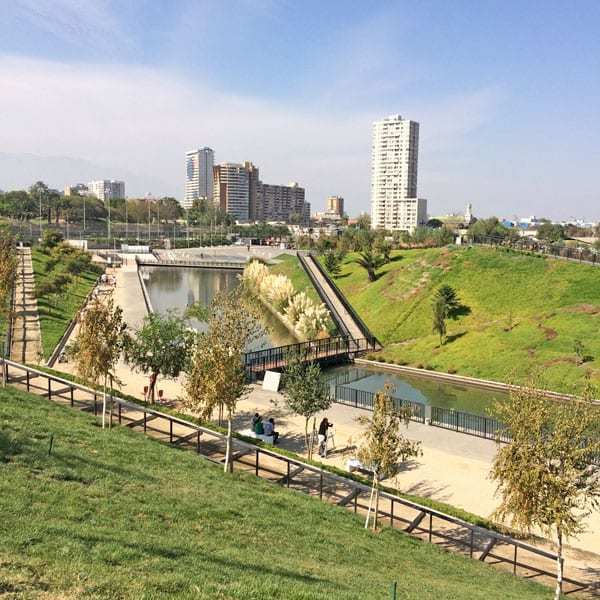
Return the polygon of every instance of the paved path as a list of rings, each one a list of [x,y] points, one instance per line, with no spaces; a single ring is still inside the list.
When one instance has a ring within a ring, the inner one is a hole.
[[[10,353],[11,359],[20,362],[37,364],[42,354],[41,333],[37,303],[35,292],[35,284],[30,247],[18,248],[18,272],[16,280],[14,314],[12,329],[12,337]]]
[[[333,288],[317,267],[312,256],[306,254],[304,257],[306,265],[312,275],[321,287],[323,291],[330,301],[340,318],[352,337],[355,339],[365,338],[363,332],[350,313],[346,309],[340,300],[337,294]]]

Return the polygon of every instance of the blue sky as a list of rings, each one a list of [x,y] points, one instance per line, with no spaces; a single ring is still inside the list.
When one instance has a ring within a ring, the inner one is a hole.
[[[567,2],[322,2],[281,0],[191,1],[14,0],[4,6],[0,26],[0,152],[80,158],[98,165],[98,178],[136,174],[128,193],[182,193],[185,149],[207,144],[215,149],[217,160],[252,160],[260,166],[262,180],[278,184],[297,179],[305,188],[314,209],[321,208],[328,193],[344,195],[351,213],[369,209],[369,170],[371,121],[395,112],[421,122],[419,194],[429,199],[431,214],[462,210],[466,202],[473,202],[476,214],[542,214],[558,218],[581,216],[600,220],[600,5],[596,0]],[[10,175],[0,170],[0,188],[10,185]]]

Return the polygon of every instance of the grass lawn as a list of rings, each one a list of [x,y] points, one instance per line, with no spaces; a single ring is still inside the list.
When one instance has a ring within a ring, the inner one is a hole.
[[[291,281],[296,291],[303,291],[313,300],[318,303],[322,303],[311,281],[302,266],[296,255],[282,254],[276,258],[277,264],[269,266],[269,270],[273,273],[286,275]]]
[[[43,353],[46,359],[50,356],[66,329],[69,323],[82,305],[98,277],[98,271],[90,269],[74,277],[63,294],[58,298],[52,298],[46,295],[37,298],[41,330]],[[35,247],[32,251],[33,268],[36,283],[41,282],[46,278],[65,272],[63,266],[60,262],[51,270],[47,273],[45,267],[51,257]]]
[[[10,597],[95,598],[301,598],[386,598],[391,580],[399,581],[399,598],[539,599],[552,597],[549,589],[429,545],[387,528],[376,536],[364,530],[359,519],[344,510],[243,474],[223,475],[222,469],[189,452],[169,448],[122,427],[103,432],[92,417],[9,388],[0,391],[0,505],[3,517],[0,523],[0,589]],[[55,435],[52,455],[48,455],[50,434]]]
[[[597,334],[600,323],[600,270],[595,267],[565,261],[491,249],[477,248],[443,248],[394,252],[392,262],[382,267],[377,282],[369,283],[364,269],[355,264],[351,254],[346,258],[336,282],[386,349],[378,355],[387,361],[503,381],[525,382],[533,369],[540,369],[546,386],[558,391],[568,392],[581,391],[587,370],[596,383],[600,383],[600,338]],[[448,323],[448,341],[440,347],[438,335],[432,333],[431,304],[432,294],[443,283],[455,288],[462,302],[468,309],[464,315]],[[580,365],[574,350],[575,339],[582,341],[588,360]]]

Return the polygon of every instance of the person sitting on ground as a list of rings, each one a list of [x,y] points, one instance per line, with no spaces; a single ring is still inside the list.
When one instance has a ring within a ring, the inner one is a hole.
[[[262,421],[262,417],[259,415],[257,420],[254,426],[254,433],[257,435],[264,435],[264,426]]]
[[[334,425],[328,421],[327,417],[322,419],[322,420],[319,426],[318,431],[319,454],[322,458],[326,456],[326,444],[328,432],[328,429]]]
[[[273,418],[269,418],[264,424],[264,435],[273,437],[273,444],[276,444],[279,436],[279,433],[275,431],[275,423]]]

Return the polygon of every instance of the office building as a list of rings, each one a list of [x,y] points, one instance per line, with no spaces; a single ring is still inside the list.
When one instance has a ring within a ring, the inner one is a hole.
[[[427,222],[427,200],[418,198],[417,189],[419,126],[417,122],[404,119],[398,114],[373,123],[371,190],[371,217],[372,227],[390,230],[399,230],[412,232],[419,225]]]
[[[183,208],[188,209],[192,207],[194,200],[201,198],[205,198],[212,201],[214,185],[213,178],[214,152],[211,148],[205,147],[200,149],[190,151],[186,153],[186,181],[184,201],[182,203]]]
[[[109,180],[99,180],[97,181],[92,181],[87,185],[90,195],[94,196],[103,202],[112,199],[125,199],[125,184],[123,181]]]
[[[340,217],[343,217],[344,213],[344,201],[343,197],[337,196],[328,196],[326,203],[326,213],[332,214],[336,214]]]
[[[248,217],[250,221],[261,220],[259,216],[261,211],[260,204],[260,186],[262,185],[259,178],[259,168],[251,162],[247,161],[244,163],[244,167],[248,174],[249,184],[249,213]]]
[[[248,171],[244,165],[235,163],[222,163],[213,167],[213,200],[215,204],[239,221],[247,221],[249,218],[249,209],[250,205],[249,196],[249,183],[250,179]]]

